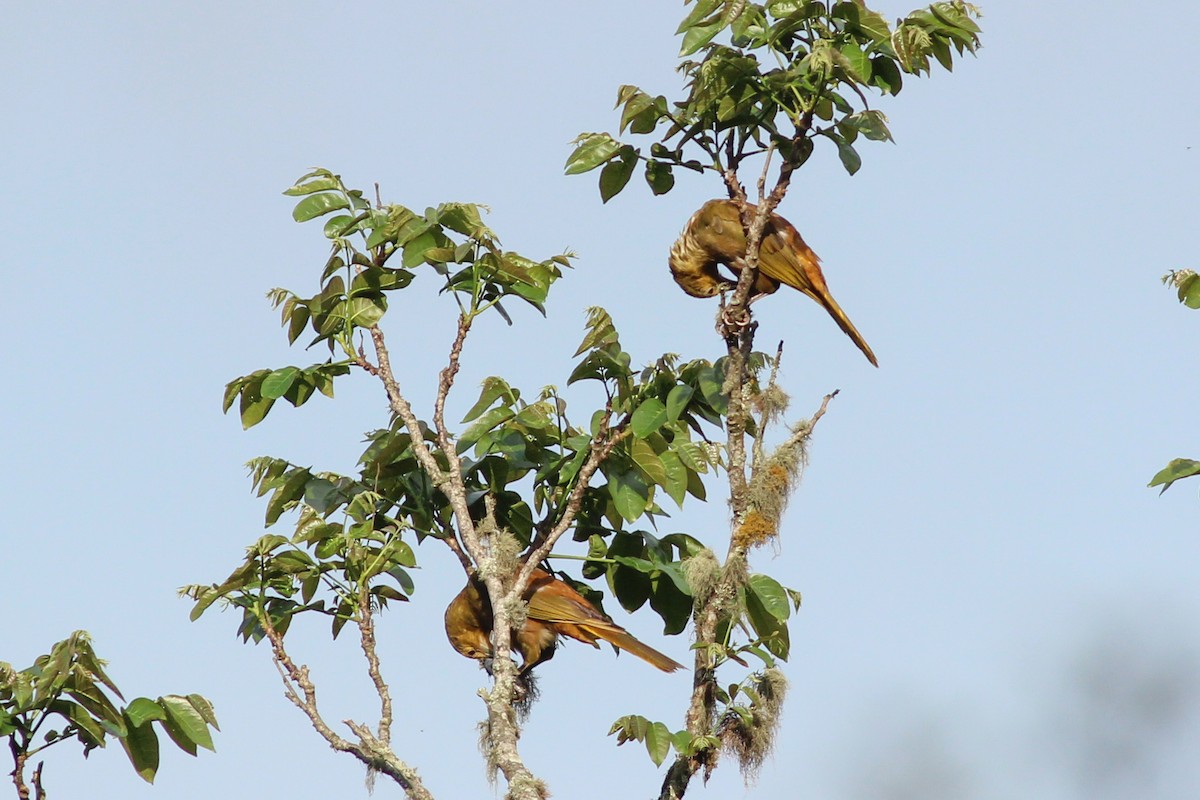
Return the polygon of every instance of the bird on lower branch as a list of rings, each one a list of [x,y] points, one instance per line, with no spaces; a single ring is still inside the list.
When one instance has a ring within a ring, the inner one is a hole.
[[[522,597],[528,605],[527,619],[513,638],[512,648],[521,654],[523,661],[520,671],[522,675],[553,656],[560,634],[599,648],[597,640],[602,639],[666,672],[681,670],[684,666],[641,642],[600,612],[572,587],[543,570],[534,569],[530,585]],[[445,629],[451,644],[461,655],[488,663],[494,654],[490,638],[493,625],[492,611],[485,587],[477,577],[472,576],[462,591],[452,601],[445,611]]]
[[[669,263],[673,278],[688,295],[701,298],[712,297],[735,287],[736,283],[722,276],[717,267],[722,264],[737,274],[744,267],[746,252],[746,237],[737,206],[732,200],[713,199],[707,202],[691,217],[670,252]],[[873,365],[879,366],[872,350],[830,293],[821,270],[819,257],[809,248],[793,225],[777,214],[772,214],[764,229],[759,256],[759,271],[750,302],[775,292],[783,283],[807,295],[823,307],[859,348]],[[754,215],[757,206],[748,205],[749,214]]]

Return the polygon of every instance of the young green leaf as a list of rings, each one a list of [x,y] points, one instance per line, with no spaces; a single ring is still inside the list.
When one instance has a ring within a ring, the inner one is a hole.
[[[1175,481],[1200,474],[1200,461],[1182,458],[1178,458],[1173,460],[1153,477],[1148,487],[1162,485],[1161,493],[1166,491]]]
[[[576,148],[568,158],[565,167],[565,174],[572,175],[587,172],[607,162],[621,150],[622,145],[618,142],[608,133],[589,133],[582,135],[575,140]]]
[[[330,192],[321,192],[323,193],[309,195],[299,202],[293,209],[293,219],[297,222],[304,222],[337,210],[349,208],[350,204],[344,196],[338,193]]]

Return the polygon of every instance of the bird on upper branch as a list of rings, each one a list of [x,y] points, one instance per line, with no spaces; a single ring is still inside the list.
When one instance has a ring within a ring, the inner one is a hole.
[[[669,263],[673,278],[686,293],[695,297],[711,297],[734,288],[737,284],[718,273],[718,263],[739,274],[745,263],[746,237],[737,206],[732,200],[713,199],[707,202],[691,217],[670,252]],[[764,229],[759,256],[759,271],[750,302],[776,291],[783,283],[807,295],[823,307],[859,348],[873,365],[878,366],[876,358],[869,346],[831,295],[821,270],[819,257],[807,246],[794,226],[779,215],[773,213]],[[754,215],[757,206],[748,205],[749,214]]]
[[[541,569],[534,569],[530,585],[522,597],[528,605],[527,619],[513,639],[512,647],[522,655],[521,675],[553,656],[559,635],[570,637],[598,648],[597,640],[602,639],[666,672],[681,670],[684,666],[641,642],[600,612],[572,587]],[[493,625],[492,611],[485,587],[477,577],[472,576],[462,591],[452,601],[445,611],[445,630],[452,646],[464,656],[486,662],[494,656],[490,637]]]

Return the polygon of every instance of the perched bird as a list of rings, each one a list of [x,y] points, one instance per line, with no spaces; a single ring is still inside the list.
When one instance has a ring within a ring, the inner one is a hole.
[[[541,569],[535,569],[530,585],[523,596],[528,605],[527,620],[513,638],[513,648],[523,656],[521,675],[553,656],[558,636],[563,635],[599,647],[597,640],[602,639],[668,673],[683,668],[681,664],[641,642],[601,613],[573,588]],[[485,588],[477,577],[472,576],[462,591],[452,600],[445,613],[445,629],[451,644],[461,655],[483,661],[491,658],[493,654],[490,636],[493,625],[492,611]]]
[[[687,294],[697,297],[712,297],[737,285],[717,272],[718,263],[740,274],[746,254],[746,237],[736,204],[731,200],[714,199],[707,202],[691,217],[670,252],[669,263],[673,278]],[[750,302],[776,291],[780,284],[785,284],[807,295],[823,307],[873,364],[879,366],[872,350],[831,295],[821,270],[819,257],[807,246],[794,226],[779,215],[773,214],[765,226],[759,254],[759,272]],[[752,215],[757,208],[750,204],[749,209]]]

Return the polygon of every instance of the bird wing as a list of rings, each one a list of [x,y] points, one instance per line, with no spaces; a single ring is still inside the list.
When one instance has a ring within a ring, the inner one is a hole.
[[[575,599],[551,590],[551,585],[534,592],[528,601],[529,608],[528,613],[530,617],[544,622],[559,623],[574,623],[598,621],[605,622],[603,616],[589,606],[584,605]]]
[[[800,291],[824,307],[845,334],[849,336],[873,365],[878,366],[876,357],[868,344],[830,293],[820,267],[820,258],[805,243],[797,230],[787,221],[777,215],[772,218],[762,242],[759,263],[760,271],[768,277]]]
[[[824,305],[823,297],[828,297],[829,292],[820,268],[820,259],[807,245],[791,225],[775,215],[761,243],[759,263],[760,271],[775,280],[798,290]]]
[[[603,615],[567,584],[552,578],[545,572],[535,576],[534,584],[536,590],[527,598],[529,618],[550,624],[558,633],[598,647],[597,639],[602,639],[644,660],[663,671],[671,672],[682,668],[681,664],[643,643]]]

